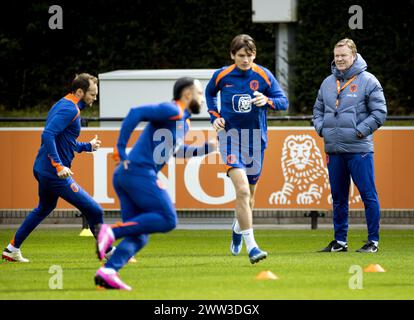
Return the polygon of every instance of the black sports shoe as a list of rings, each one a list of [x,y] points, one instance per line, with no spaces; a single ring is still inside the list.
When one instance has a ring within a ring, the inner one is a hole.
[[[356,252],[367,253],[374,253],[378,251],[378,248],[373,241],[367,241],[365,245],[356,251]]]
[[[348,251],[348,246],[346,245],[343,246],[340,244],[335,240],[332,240],[327,247],[323,249],[318,251],[319,252],[344,252]]]

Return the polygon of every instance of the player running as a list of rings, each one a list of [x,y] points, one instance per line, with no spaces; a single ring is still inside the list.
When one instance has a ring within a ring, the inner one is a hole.
[[[254,63],[256,56],[256,46],[254,40],[248,35],[242,34],[237,36],[231,41],[230,54],[234,64],[217,70],[209,82],[206,89],[206,99],[208,108],[213,126],[218,132],[221,156],[227,167],[229,176],[236,190],[235,218],[232,229],[231,254],[238,255],[241,251],[243,238],[246,245],[248,255],[251,263],[255,263],[267,257],[267,252],[261,250],[256,243],[253,232],[252,213],[256,188],[263,166],[264,151],[267,146],[267,110],[286,110],[288,106],[288,101],[283,91],[275,78],[268,69]],[[219,112],[217,101],[217,93],[220,92],[221,107]]]
[[[76,138],[80,135],[81,127],[80,111],[87,106],[91,107],[98,94],[97,78],[87,73],[83,73],[76,76],[71,85],[72,92],[61,99],[51,108],[48,114],[44,130],[41,137],[41,145],[35,161],[33,171],[38,184],[39,204],[26,218],[7,247],[3,251],[2,258],[14,262],[30,262],[21,255],[20,247],[33,230],[55,209],[59,196],[80,210],[87,220],[90,228],[93,233],[99,224],[103,224],[103,210],[95,200],[72,179],[71,163],[75,153],[96,151],[100,147],[101,143],[97,136],[89,142],[78,142]],[[107,249],[111,251],[112,247]]]
[[[100,229],[97,240],[97,253],[100,260],[104,258],[105,253],[115,240],[123,238],[115,251],[105,265],[97,270],[95,277],[95,284],[101,287],[112,289],[131,290],[132,288],[123,282],[119,277],[118,272],[128,261],[134,255],[146,245],[149,233],[168,232],[176,227],[177,219],[176,210],[165,188],[156,175],[168,161],[171,156],[186,157],[201,155],[211,152],[215,149],[215,143],[207,143],[199,147],[184,145],[184,137],[189,128],[191,114],[199,114],[203,101],[203,89],[200,81],[187,77],[178,79],[175,83],[173,91],[174,101],[158,104],[140,106],[131,109],[122,124],[115,154],[119,157],[120,163],[114,172],[113,183],[121,204],[121,211],[123,223],[112,225],[103,224]],[[142,121],[148,121],[148,123],[128,155],[126,153],[126,146],[134,129]]]

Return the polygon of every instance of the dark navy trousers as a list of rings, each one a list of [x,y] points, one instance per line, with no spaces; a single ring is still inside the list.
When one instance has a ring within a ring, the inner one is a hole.
[[[335,240],[347,242],[349,202],[349,193],[351,177],[359,191],[365,208],[365,214],[368,231],[368,240],[379,241],[380,208],[378,196],[375,185],[374,166],[373,153],[343,153],[341,154],[328,154],[328,167],[333,203],[333,216]]]

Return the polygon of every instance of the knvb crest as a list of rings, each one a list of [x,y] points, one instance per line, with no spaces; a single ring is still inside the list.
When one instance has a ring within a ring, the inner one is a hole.
[[[351,84],[350,87],[350,92],[353,93],[354,93],[358,91],[358,85],[356,84]]]
[[[259,88],[259,84],[258,80],[254,80],[250,81],[250,89],[254,91],[257,91]]]

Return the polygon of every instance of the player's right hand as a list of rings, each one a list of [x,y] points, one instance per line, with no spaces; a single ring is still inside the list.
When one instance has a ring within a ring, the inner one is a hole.
[[[71,170],[70,168],[63,166],[61,170],[57,173],[58,177],[62,179],[65,179],[73,175],[74,174]]]
[[[225,119],[223,118],[218,118],[214,120],[213,124],[213,128],[217,131],[219,131],[225,128]]]

